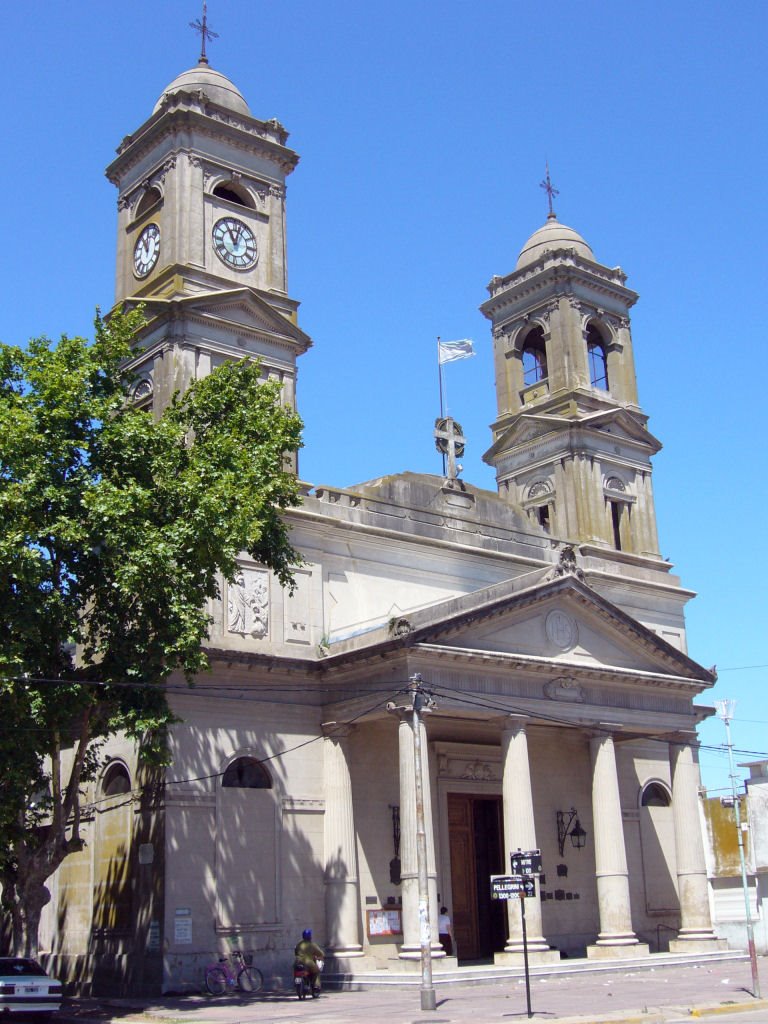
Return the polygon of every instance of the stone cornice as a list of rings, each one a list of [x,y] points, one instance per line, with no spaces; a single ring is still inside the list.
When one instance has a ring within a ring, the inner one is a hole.
[[[252,153],[260,152],[275,164],[286,175],[291,173],[299,161],[299,156],[280,142],[279,138],[287,139],[286,131],[267,122],[232,113],[209,102],[201,106],[180,106],[173,109],[158,111],[133,134],[126,137],[118,147],[116,159],[112,161],[105,171],[107,178],[114,184],[119,186],[121,177],[166,140],[182,133],[192,131],[207,138],[224,139],[235,148]]]
[[[638,294],[624,286],[626,276],[620,268],[611,269],[578,255],[574,249],[549,250],[533,263],[504,277],[494,277],[488,285],[489,297],[479,308],[488,319],[494,319],[501,309],[515,302],[520,303],[531,301],[536,294],[547,290],[552,296],[557,297],[573,294],[577,282],[588,286],[591,292],[611,297],[623,308],[629,308],[638,300]]]
[[[331,521],[336,529],[358,531],[372,537],[421,545],[487,558],[493,558],[531,569],[550,568],[550,562],[533,558],[509,549],[510,540],[485,534],[475,534],[479,540],[484,537],[487,542],[497,542],[498,546],[492,547],[481,543],[473,544],[466,541],[450,540],[429,533],[417,534],[412,532],[412,522],[404,520],[410,528],[408,533],[365,520],[331,513],[330,508],[328,513],[312,510],[305,506],[286,513],[289,519],[295,517],[298,525],[313,524],[324,527]],[[531,541],[541,540],[540,534],[531,534]],[[440,532],[444,532],[444,527],[436,527]],[[367,509],[358,510],[365,514]]]
[[[437,644],[419,643],[413,647],[412,651],[456,663],[493,666],[524,672],[530,675],[551,677],[555,675],[568,677],[583,682],[590,681],[635,686],[639,683],[657,688],[678,690],[688,695],[692,689],[697,693],[714,684],[681,676],[668,675],[644,670],[607,666],[591,665],[548,657],[465,648]]]

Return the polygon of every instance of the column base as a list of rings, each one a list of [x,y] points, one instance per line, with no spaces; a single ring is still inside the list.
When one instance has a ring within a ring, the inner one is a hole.
[[[669,941],[669,952],[682,954],[691,953],[703,953],[719,951],[728,949],[728,942],[724,939],[719,939],[712,935],[708,937],[691,936],[689,939],[687,936],[680,936]]]
[[[530,965],[537,965],[557,963],[561,958],[559,950],[552,950],[548,948],[543,950],[539,949],[528,951],[528,961]],[[494,965],[514,967],[523,966],[525,961],[524,953],[520,951],[510,951],[506,951],[494,953]]]
[[[326,947],[326,951],[329,957],[333,957],[337,959],[344,959],[361,957],[365,955],[362,946],[358,944],[351,944],[342,946],[330,946]]]
[[[398,954],[398,959],[403,960],[421,960],[421,945],[403,945]],[[446,958],[446,954],[440,942],[431,944],[431,960],[441,960]]]
[[[588,959],[600,959],[604,960],[617,959],[627,959],[637,957],[642,957],[650,955],[650,949],[648,944],[638,942],[635,938],[634,941],[617,944],[598,944],[587,946],[586,951]]]

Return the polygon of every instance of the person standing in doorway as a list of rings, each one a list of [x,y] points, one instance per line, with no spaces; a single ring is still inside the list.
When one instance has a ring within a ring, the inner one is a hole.
[[[453,932],[451,919],[445,906],[441,906],[440,911],[438,925],[439,939],[448,957],[453,955]]]

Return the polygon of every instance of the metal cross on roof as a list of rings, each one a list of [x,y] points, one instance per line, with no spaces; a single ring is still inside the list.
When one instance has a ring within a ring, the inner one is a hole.
[[[199,18],[192,22],[188,25],[201,35],[201,52],[199,60],[199,64],[208,64],[206,53],[206,40],[211,40],[218,37],[218,34],[209,28],[207,22],[207,1],[203,0],[202,11],[202,22]]]
[[[554,187],[551,182],[549,169],[547,160],[546,165],[546,178],[540,183],[540,187],[545,190],[548,196],[549,218],[555,218],[555,214],[553,208],[553,200],[554,196],[559,195],[559,190]]]
[[[450,417],[440,417],[435,422],[435,429],[434,434],[437,450],[447,457],[448,466],[447,475],[447,480],[456,480],[462,469],[456,460],[464,454],[466,440],[460,424],[455,421]]]

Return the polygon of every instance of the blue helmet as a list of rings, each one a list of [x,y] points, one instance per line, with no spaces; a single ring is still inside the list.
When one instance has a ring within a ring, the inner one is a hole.
[[[311,929],[305,929],[302,934],[302,939],[308,941],[312,940],[312,933]]]

